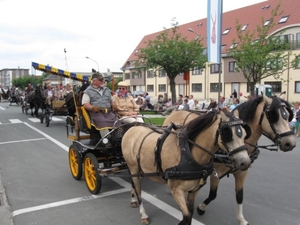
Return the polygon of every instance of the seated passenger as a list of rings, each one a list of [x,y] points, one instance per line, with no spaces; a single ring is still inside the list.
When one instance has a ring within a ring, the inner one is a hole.
[[[139,122],[143,123],[143,119],[140,117],[136,117],[139,113],[139,107],[134,100],[132,96],[128,94],[127,86],[125,82],[124,83],[123,81],[118,83],[118,93],[113,96],[113,108],[116,113],[122,118],[122,122],[125,123]]]
[[[92,78],[91,85],[86,88],[83,95],[82,100],[82,104],[89,113],[92,121],[96,128],[101,129],[100,132],[102,139],[109,132],[108,129],[114,126],[115,123],[118,119],[117,115],[113,112],[111,106],[111,102],[112,98],[110,89],[104,86],[104,76],[100,73],[93,73]],[[116,127],[120,125],[120,123],[116,123]]]
[[[206,109],[209,110],[216,108],[217,106],[216,100],[212,97],[210,99],[210,103]]]
[[[70,92],[72,95],[72,89],[70,84],[66,84],[65,88],[62,93],[62,98],[65,98],[65,100]]]
[[[46,89],[44,91],[44,97],[45,97],[47,106],[51,106],[51,102],[55,99],[55,95],[53,94],[55,94],[53,90],[52,89],[51,84],[48,84]]]

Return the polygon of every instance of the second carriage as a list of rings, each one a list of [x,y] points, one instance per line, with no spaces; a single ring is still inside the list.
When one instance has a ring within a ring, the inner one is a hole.
[[[70,113],[69,106],[70,108],[68,100],[69,101],[73,100],[72,99],[70,100],[67,99],[63,100],[53,100],[51,106],[46,107],[42,109],[42,111],[39,116],[40,120],[41,123],[45,122],[46,127],[49,127],[50,123],[50,122],[53,118],[53,116],[68,116]]]

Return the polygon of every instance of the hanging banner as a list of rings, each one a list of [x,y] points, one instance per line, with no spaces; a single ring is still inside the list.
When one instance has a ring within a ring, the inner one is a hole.
[[[222,13],[222,0],[208,0],[207,9],[207,40],[208,62],[216,63],[220,64],[220,54],[221,36],[221,32],[220,27],[221,29]]]
[[[190,72],[188,71],[186,72],[184,72],[184,74],[183,79],[187,81],[190,80]]]

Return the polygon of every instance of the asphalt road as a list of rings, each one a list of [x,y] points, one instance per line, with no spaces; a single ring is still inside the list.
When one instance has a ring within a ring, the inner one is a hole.
[[[0,182],[0,221],[1,225],[53,225],[61,224],[68,225],[99,224],[103,225],[128,224],[140,224],[139,210],[130,208],[130,180],[117,177],[103,178],[101,191],[99,195],[91,195],[87,189],[84,180],[74,180],[70,173],[69,168],[67,151],[71,143],[66,137],[66,131],[64,125],[64,116],[55,116],[48,127],[40,123],[38,119],[22,113],[20,107],[15,105],[8,107],[8,103],[0,103]],[[300,158],[299,147],[297,147],[290,153],[262,151],[260,155],[250,169],[244,190],[244,217],[250,224],[269,225],[300,225],[300,189],[299,166]],[[181,214],[166,185],[153,183],[147,179],[143,179],[143,191],[144,205],[153,225],[177,224],[181,218]],[[204,216],[200,216],[195,212],[192,225],[238,225],[235,215],[236,206],[234,188],[234,179],[231,177],[222,179],[217,199],[209,205]],[[201,189],[195,204],[201,203],[207,196],[209,188],[209,183]],[[262,137],[259,144],[266,144],[271,142]],[[297,138],[297,146],[300,145],[300,138]]]

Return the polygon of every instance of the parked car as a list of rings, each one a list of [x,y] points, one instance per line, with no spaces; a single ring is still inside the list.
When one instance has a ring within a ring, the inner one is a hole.
[[[135,91],[131,92],[131,95],[133,96],[137,95],[138,97],[140,95],[145,96],[145,92],[143,91]]]

